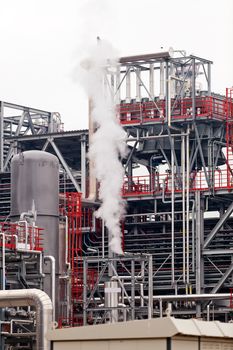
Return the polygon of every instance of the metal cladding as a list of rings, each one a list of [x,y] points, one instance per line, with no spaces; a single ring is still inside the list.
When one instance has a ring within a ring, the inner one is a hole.
[[[31,211],[34,202],[35,207],[38,216],[58,216],[59,212],[59,200],[58,196],[59,192],[59,163],[57,158],[53,155],[49,153],[41,151],[27,151],[14,156],[11,163],[11,184],[12,182],[11,191],[11,217],[15,217],[19,216],[23,212]]]

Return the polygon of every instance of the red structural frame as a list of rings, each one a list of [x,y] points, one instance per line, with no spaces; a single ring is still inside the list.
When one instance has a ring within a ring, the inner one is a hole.
[[[78,322],[74,316],[76,311],[75,309],[75,305],[82,302],[83,280],[82,254],[82,232],[81,228],[82,218],[81,193],[71,192],[66,194],[66,206],[68,221],[68,261],[70,265],[71,273],[71,312],[70,316],[71,326],[75,326]]]
[[[61,213],[67,216],[68,222],[68,255],[67,259],[70,266],[71,294],[71,305],[69,318],[60,317],[58,327],[71,327],[83,325],[82,309],[83,295],[83,262],[82,257],[83,253],[82,246],[83,248],[82,229],[84,227],[92,227],[93,223],[93,210],[86,208],[82,208],[82,202],[81,200],[82,194],[77,192],[67,192],[63,197],[63,202],[61,208]],[[87,284],[90,289],[94,286],[97,276],[97,271],[90,268],[87,272]]]

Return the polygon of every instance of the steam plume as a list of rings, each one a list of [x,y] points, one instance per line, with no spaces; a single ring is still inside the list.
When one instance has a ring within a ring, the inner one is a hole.
[[[116,113],[112,95],[109,87],[106,87],[106,66],[110,65],[111,69],[117,66],[117,56],[110,44],[104,41],[98,41],[98,44],[91,52],[90,58],[81,63],[82,71],[82,81],[92,105],[92,117],[96,127],[96,130],[93,136],[89,151],[89,157],[92,162],[93,160],[95,175],[100,184],[99,195],[102,202],[101,206],[97,212],[97,216],[102,218],[109,231],[111,239],[109,243],[112,251],[118,254],[122,254],[120,221],[124,212],[124,202],[121,195],[121,190],[123,182],[124,172],[120,159],[126,154],[125,132],[116,119]]]

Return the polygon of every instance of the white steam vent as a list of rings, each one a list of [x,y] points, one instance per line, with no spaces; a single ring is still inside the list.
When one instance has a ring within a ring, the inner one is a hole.
[[[121,195],[121,191],[123,183],[124,171],[121,160],[126,154],[126,141],[125,143],[126,134],[116,118],[116,112],[113,93],[107,78],[107,70],[110,66],[112,72],[117,70],[118,59],[115,51],[110,44],[104,41],[99,41],[97,45],[91,50],[89,58],[81,63],[81,73],[82,83],[92,104],[92,109],[91,116],[96,130],[91,140],[89,152],[89,158],[93,163],[95,175],[100,184],[99,195],[102,202],[101,206],[95,215],[103,219],[110,235],[110,240],[109,244],[112,251],[118,254],[123,254],[121,244],[121,231],[120,222],[124,212],[125,203]]]

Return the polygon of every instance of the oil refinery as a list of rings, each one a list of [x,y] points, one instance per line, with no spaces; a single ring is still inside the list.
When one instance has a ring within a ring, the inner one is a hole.
[[[0,348],[4,350],[29,349],[64,349],[70,345],[70,349],[128,349],[144,346],[142,339],[149,342],[154,337],[154,349],[233,349],[233,229],[233,88],[227,87],[225,96],[212,89],[211,60],[186,54],[183,50],[171,50],[120,58],[116,63],[106,59],[106,65],[101,68],[100,90],[94,86],[94,77],[90,79],[95,89],[104,96],[100,103],[100,110],[108,94],[114,102],[113,119],[106,129],[108,134],[98,133],[108,122],[108,114],[101,110],[104,119],[98,120],[95,109],[97,102],[90,96],[89,129],[65,131],[60,114],[1,101],[0,138]],[[124,135],[117,152],[111,153],[115,127],[119,135]],[[87,61],[84,68],[92,75],[92,61]],[[109,348],[104,342],[111,339],[117,342]],[[96,347],[87,347],[88,340],[95,341]],[[137,345],[128,343],[133,337],[137,338]],[[121,232],[111,233],[111,225]],[[100,148],[95,142],[102,142]],[[116,162],[111,163],[116,154]]]

